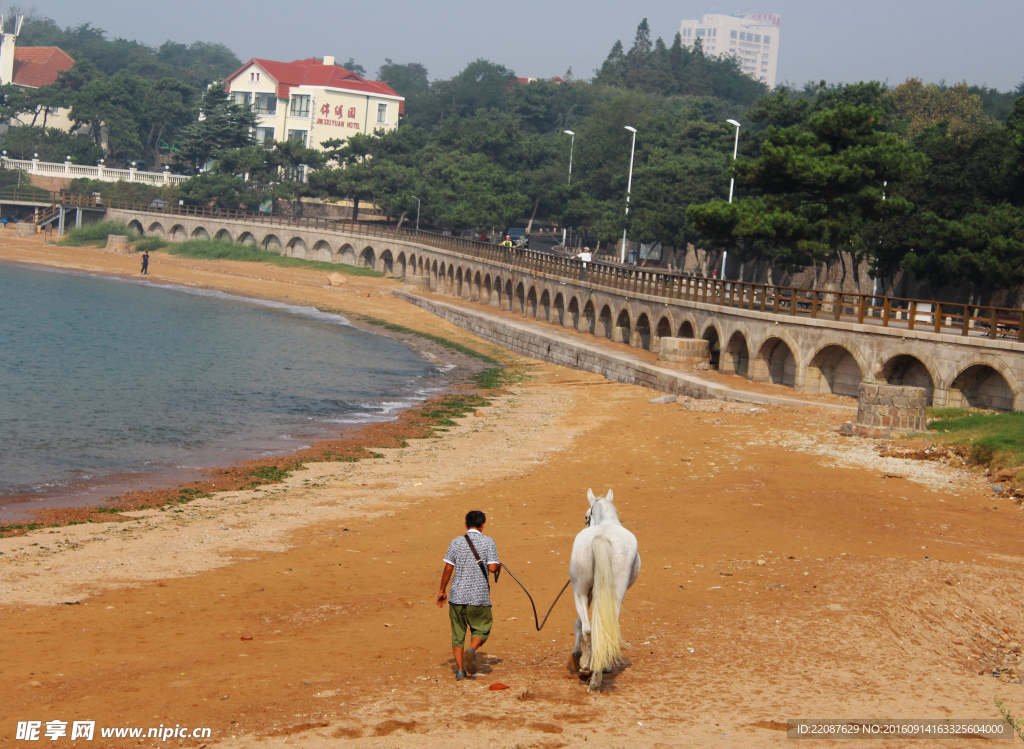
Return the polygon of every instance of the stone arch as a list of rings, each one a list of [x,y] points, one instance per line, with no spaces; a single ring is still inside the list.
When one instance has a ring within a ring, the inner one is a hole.
[[[504,298],[502,301],[502,309],[506,311],[511,311],[512,307],[513,285],[511,278],[505,282],[504,294]]]
[[[554,314],[549,322],[565,326],[565,298],[560,291],[555,296],[555,302],[553,306]]]
[[[515,292],[515,296],[514,311],[524,315],[526,314],[525,293],[525,287],[523,282],[519,282],[516,287]]]
[[[586,332],[596,336],[596,310],[592,299],[588,299],[584,307],[581,320],[581,325],[586,327]],[[580,327],[581,333],[584,327]]]
[[[324,240],[319,240],[314,246],[312,250],[312,255],[311,259],[329,263],[334,262],[333,254],[329,243]]]
[[[538,302],[536,286],[531,286],[526,299],[525,314],[532,319],[536,319],[538,315]]]
[[[428,261],[429,287],[432,291],[438,291],[438,283],[439,269],[437,260],[435,258],[432,262]],[[443,262],[441,268],[443,273]]]
[[[407,273],[407,260],[405,252],[401,251],[398,255],[395,261],[395,271],[394,275],[398,277],[405,277]]]
[[[1020,391],[1016,379],[1005,365],[999,360],[987,355],[976,357],[974,362],[960,370],[947,387],[946,405],[950,407],[970,407],[1004,411],[1013,410]]]
[[[749,342],[744,330],[735,330],[730,337],[727,344],[722,348],[719,363],[719,369],[723,372],[736,374],[745,377],[749,375],[750,365]]]
[[[455,283],[455,271],[454,264],[449,263],[447,267],[447,271],[444,277],[444,293],[450,296],[454,295]]]
[[[454,285],[454,295],[458,298],[463,298],[469,286],[468,281],[468,271],[464,271],[463,267],[459,267],[456,271]]]
[[[574,329],[578,329],[580,323],[581,315],[578,298],[574,296],[570,300],[567,309],[568,319],[562,324]]]
[[[614,321],[611,308],[607,303],[602,308],[598,317],[597,324],[597,329],[594,335],[611,340],[613,335]]]
[[[934,393],[939,378],[935,374],[937,370],[931,367],[916,354],[901,352],[888,359],[877,374],[877,378],[888,384],[893,385],[924,388],[926,392],[926,401],[929,406],[933,403]]]
[[[372,246],[366,246],[359,254],[357,263],[359,267],[365,267],[376,270],[377,264],[377,258],[375,250]]]
[[[163,238],[164,234],[164,229],[161,223],[157,222],[152,223],[147,231],[147,235],[156,237]]]
[[[656,339],[667,337],[672,337],[672,323],[669,316],[665,315],[660,318],[655,331]]]
[[[695,325],[689,320],[684,320],[680,325],[677,337],[682,338],[688,338],[690,339],[695,338]]]
[[[483,279],[480,303],[490,306],[494,306],[494,302],[491,278],[490,274],[485,274]]]
[[[642,348],[646,350],[650,350],[652,346],[652,341],[650,319],[648,314],[644,311],[637,319],[633,337],[630,342],[633,346]]]
[[[751,379],[760,382],[767,382],[794,387],[796,378],[797,362],[790,344],[781,337],[773,335],[767,337],[760,346],[753,364],[753,375]]]
[[[347,243],[340,247],[338,251],[339,258],[341,263],[352,266],[356,266],[357,262],[357,259],[354,247]]]
[[[615,324],[613,332],[613,340],[630,345],[632,333],[632,323],[628,308],[624,307],[615,318]]]
[[[267,251],[271,251],[280,254],[282,253],[282,246],[280,241],[276,235],[268,234],[263,240],[262,245]]]
[[[378,262],[381,268],[376,268],[388,276],[394,276],[394,259],[391,250],[386,249],[381,252]]]
[[[473,280],[470,301],[477,302],[481,302],[482,288],[481,273],[478,269],[473,276]]]
[[[203,227],[196,227],[192,232],[190,238],[194,240],[209,240],[210,236],[207,230]]]
[[[540,304],[540,312],[544,320],[548,322],[552,321],[551,315],[552,307],[551,296],[549,290],[545,289],[541,295]]]
[[[132,220],[132,221],[128,223],[128,228],[130,233],[137,236],[140,236],[144,234],[144,230],[142,225],[140,221],[136,220]]]
[[[222,228],[214,235],[214,240],[220,242],[232,242],[234,241],[230,233],[226,228]]]
[[[721,361],[721,352],[722,344],[721,337],[718,326],[715,322],[711,322],[706,325],[701,337],[704,340],[708,341],[709,363],[715,369],[719,369]]]
[[[185,241],[188,237],[187,232],[182,225],[176,224],[171,228],[170,233],[171,241],[178,242]]]
[[[286,255],[292,257],[303,259],[307,259],[307,251],[308,249],[304,241],[301,237],[294,237],[288,242]]]
[[[859,387],[864,378],[866,370],[854,352],[857,347],[851,346],[852,350],[839,343],[826,343],[813,354],[805,366],[803,392],[832,394],[859,397]]]
[[[405,265],[405,271],[406,275],[418,275],[417,255],[413,254],[411,252]]]
[[[244,245],[256,245],[257,243],[255,236],[249,232],[244,232],[237,238],[237,243]]]

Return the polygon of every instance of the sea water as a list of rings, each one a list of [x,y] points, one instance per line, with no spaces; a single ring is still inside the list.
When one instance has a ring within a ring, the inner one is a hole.
[[[344,318],[303,307],[234,297],[215,291],[0,264],[0,504],[8,508],[74,503],[111,489],[142,488],[194,476],[197,470],[297,449],[359,423],[383,419],[439,390],[444,382],[439,368],[399,342],[351,327]]]

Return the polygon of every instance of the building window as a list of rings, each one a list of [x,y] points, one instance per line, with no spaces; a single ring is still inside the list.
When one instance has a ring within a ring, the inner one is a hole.
[[[300,130],[290,129],[288,132],[288,140],[300,143],[304,147],[306,147],[307,131],[305,130]]]
[[[266,93],[259,93],[255,95],[254,109],[257,114],[272,114],[276,113],[277,99],[276,94]]]
[[[257,144],[261,146],[269,146],[269,142],[274,140],[275,130],[273,127],[257,127],[255,130],[255,136]]]
[[[252,96],[251,92],[231,92],[231,102],[238,105],[250,105]]]
[[[759,35],[755,35],[754,40],[756,43],[760,43],[761,39],[761,36]]]
[[[387,103],[379,103],[377,110],[377,124],[386,124],[387,120]]]
[[[290,109],[289,113],[291,116],[304,117],[309,116],[310,106],[310,95],[296,95],[291,97]]]
[[[258,72],[250,72],[250,81],[255,82],[259,82],[260,80],[260,73]]]
[[[696,36],[699,37],[703,37],[705,34],[705,29],[697,29],[696,32]]]
[[[730,38],[735,39],[737,38],[737,32],[735,31],[731,31],[730,36]]]
[[[764,43],[766,46],[770,45],[771,37],[767,35],[766,34],[763,38]]]

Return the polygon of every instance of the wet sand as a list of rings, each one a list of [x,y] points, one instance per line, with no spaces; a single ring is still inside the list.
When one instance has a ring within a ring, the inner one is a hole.
[[[786,718],[996,718],[995,696],[1024,713],[1023,685],[978,674],[982,657],[1021,639],[1021,514],[1015,502],[996,499],[980,476],[935,464],[880,458],[876,443],[840,437],[833,430],[846,413],[833,407],[767,408],[708,401],[648,404],[657,393],[554,366],[524,361],[522,382],[439,437],[374,451],[384,456],[355,463],[310,463],[280,484],[216,494],[166,511],[135,511],[119,522],[45,529],[0,541],[0,619],[5,645],[0,691],[3,738],[13,741],[16,720],[96,720],[99,726],[209,725],[214,740],[180,740],[182,746],[254,747],[270,741],[300,746],[766,746],[784,743]],[[632,665],[608,677],[604,693],[592,697],[568,669],[575,612],[564,596],[542,633],[536,633],[526,596],[506,576],[494,587],[495,627],[476,680],[453,681],[447,614],[433,605],[445,549],[468,509],[483,509],[503,560],[530,588],[543,611],[565,582],[572,538],[582,527],[588,486],[600,494],[612,487],[623,521],[638,537],[644,567],[621,616]],[[238,263],[203,263],[156,254],[150,267],[158,278],[379,317],[493,352],[468,334],[388,295],[391,280],[353,278],[346,291],[323,289],[323,274]],[[4,240],[0,257],[111,272],[135,272],[136,259]],[[96,739],[91,745],[125,746],[138,740]],[[876,742],[872,746],[923,746],[918,742]]]

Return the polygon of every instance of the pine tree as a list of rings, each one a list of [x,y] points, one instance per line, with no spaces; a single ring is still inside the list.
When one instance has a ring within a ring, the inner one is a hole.
[[[611,86],[622,86],[624,81],[626,66],[625,67],[626,60],[624,50],[621,40],[617,40],[613,46],[609,54],[599,70],[595,70],[595,83]]]
[[[684,69],[680,84],[680,93],[684,95],[699,96],[712,96],[713,89],[707,68],[707,61],[703,51],[702,40],[697,38],[689,58],[688,63]]]

